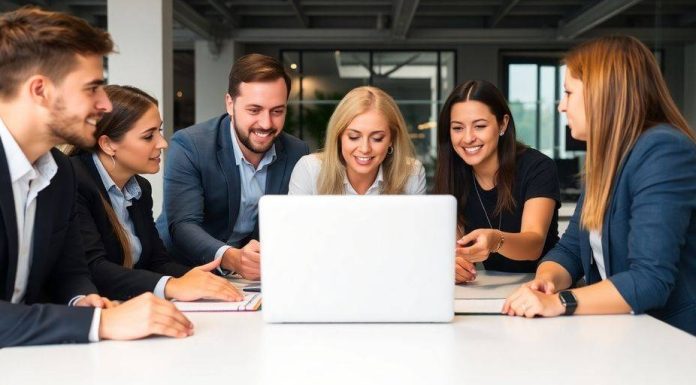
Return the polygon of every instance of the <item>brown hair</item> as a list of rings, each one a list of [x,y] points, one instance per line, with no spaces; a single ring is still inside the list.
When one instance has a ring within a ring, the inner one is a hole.
[[[323,152],[321,153],[322,165],[318,180],[318,194],[326,194],[341,195],[345,194],[344,183],[346,172],[345,161],[341,152],[341,136],[356,116],[371,110],[378,111],[388,122],[392,143],[393,152],[385,158],[382,164],[384,175],[384,183],[380,194],[402,194],[414,167],[415,161],[413,146],[404,120],[400,111],[393,98],[381,89],[370,86],[362,86],[354,89],[345,95],[336,108],[329,120]]]
[[[696,137],[672,99],[654,56],[648,48],[636,38],[625,36],[607,36],[588,41],[571,50],[565,58],[569,74],[582,82],[586,115],[587,139],[587,155],[585,161],[585,194],[581,217],[581,225],[588,230],[600,230],[612,191],[612,185],[622,161],[645,130],[658,123],[669,123],[696,143]]]
[[[77,63],[76,55],[105,55],[113,51],[113,43],[108,32],[92,27],[84,20],[64,13],[44,11],[36,7],[25,7],[0,15],[0,80],[0,98],[5,99],[12,98],[23,81],[34,73],[41,73],[58,84]]]
[[[498,124],[503,124],[506,114],[509,118],[507,128],[503,136],[499,137],[497,152],[499,167],[496,173],[496,185],[498,190],[496,208],[494,213],[497,217],[504,211],[512,212],[516,204],[513,195],[513,186],[516,163],[516,159],[527,147],[516,140],[516,133],[514,119],[503,94],[492,83],[482,80],[471,80],[457,86],[451,93],[443,106],[438,119],[438,157],[433,192],[437,194],[453,194],[458,202],[458,225],[465,225],[465,219],[463,215],[468,197],[469,185],[472,180],[473,169],[470,165],[466,164],[454,150],[450,135],[451,112],[453,105],[462,102],[473,100],[485,104],[496,118]]]
[[[111,112],[104,114],[103,118],[99,121],[95,132],[96,144],[89,151],[97,153],[101,151],[98,142],[98,138],[105,135],[115,142],[119,142],[123,137],[144,114],[152,107],[158,105],[157,100],[138,88],[130,86],[106,85],[104,89],[112,104],[113,108]],[[131,255],[130,242],[125,231],[112,207],[104,196],[99,195],[114,233],[121,246],[123,254],[123,267],[133,268],[133,256]],[[76,148],[70,151],[70,155],[75,155],[83,151]]]
[[[234,63],[229,76],[228,94],[234,99],[239,95],[239,86],[242,82],[246,83],[253,82],[269,82],[283,77],[287,90],[287,95],[289,95],[291,87],[291,79],[279,61],[269,56],[254,53],[245,55],[240,58]]]

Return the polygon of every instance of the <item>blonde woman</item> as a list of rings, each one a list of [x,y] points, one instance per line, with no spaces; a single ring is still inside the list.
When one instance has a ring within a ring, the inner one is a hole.
[[[402,116],[394,100],[382,90],[374,87],[366,86],[353,89],[343,98],[329,120],[323,152],[303,156],[298,162],[293,171],[289,185],[289,194],[302,195],[332,194],[337,195],[420,194],[425,194],[425,172],[421,163],[415,159],[412,145]]]
[[[528,317],[579,314],[606,314],[647,313],[696,336],[696,197],[696,137],[672,100],[654,57],[648,48],[635,38],[618,36],[601,38],[587,42],[572,50],[566,58],[565,93],[558,110],[566,114],[573,138],[587,141],[584,190],[568,228],[557,246],[547,254],[537,269],[535,279],[522,287],[505,301],[503,313]],[[571,288],[581,276],[585,276],[587,287]]]

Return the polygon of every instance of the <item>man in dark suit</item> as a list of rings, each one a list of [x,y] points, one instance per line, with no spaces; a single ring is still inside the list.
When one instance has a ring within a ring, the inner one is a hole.
[[[0,306],[0,348],[7,346],[139,338],[153,333],[181,337],[191,334],[192,324],[169,303],[146,294],[118,306],[99,296],[89,277],[74,209],[76,189],[74,172],[69,160],[53,147],[65,143],[88,146],[94,143],[95,124],[103,114],[111,110],[111,104],[103,89],[102,57],[112,51],[113,44],[108,33],[91,27],[83,20],[60,13],[47,12],[34,8],[24,8],[0,16],[0,156]]]
[[[276,59],[260,54],[242,56],[233,66],[229,78],[228,92],[225,98],[227,113],[218,117],[177,132],[172,138],[165,163],[164,176],[164,209],[157,222],[157,228],[171,255],[189,265],[200,265],[222,257],[221,267],[241,274],[245,278],[254,280],[260,277],[259,267],[260,261],[258,237],[258,199],[265,194],[287,194],[289,179],[296,162],[309,152],[308,146],[297,138],[282,132],[287,108],[287,100],[290,90],[290,78]]]

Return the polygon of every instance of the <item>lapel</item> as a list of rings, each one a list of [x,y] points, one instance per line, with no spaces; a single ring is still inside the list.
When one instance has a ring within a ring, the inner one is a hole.
[[[149,244],[146,237],[142,235],[145,234],[145,229],[143,217],[142,212],[139,208],[140,200],[133,200],[131,206],[127,208],[130,218],[133,223],[135,235],[137,236],[140,241],[141,245],[141,249],[140,258],[137,265],[143,264],[143,266],[148,265],[147,256],[149,256]]]
[[[3,219],[3,223],[7,239],[6,260],[0,259],[0,272],[4,271],[7,273],[4,290],[0,290],[0,294],[4,292],[6,298],[0,298],[9,301],[14,290],[14,285],[16,274],[18,250],[18,238],[16,216],[14,202],[14,198],[7,159],[4,149],[4,145],[0,145],[0,213]],[[1,282],[6,277],[0,277]],[[3,266],[7,266],[7,270],[4,270]],[[4,251],[0,249],[0,254]]]
[[[282,139],[282,132],[275,141],[276,157],[275,161],[269,166],[266,183],[265,194],[280,194],[282,182],[284,176],[287,160],[287,156]]]
[[[219,167],[223,174],[226,182],[228,195],[228,207],[229,213],[228,220],[229,234],[233,231],[239,212],[241,196],[241,184],[239,170],[236,164],[230,129],[230,118],[228,114],[218,122],[217,133],[217,159]]]
[[[610,237],[611,222],[613,218],[613,214],[616,208],[617,194],[617,187],[624,171],[626,162],[632,151],[629,151],[621,162],[612,184],[610,200],[605,212],[602,229],[602,248],[605,267],[607,278],[613,274],[611,259],[611,249],[609,241]]]

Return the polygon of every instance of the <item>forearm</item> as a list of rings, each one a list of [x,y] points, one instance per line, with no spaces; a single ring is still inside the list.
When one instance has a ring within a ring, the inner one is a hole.
[[[540,259],[545,240],[544,236],[542,236],[534,232],[524,232],[516,233],[502,232],[495,230],[497,243],[495,245],[499,244],[501,235],[504,239],[503,244],[497,252],[502,255],[512,260],[523,261],[532,261]]]
[[[621,295],[614,285],[610,280],[603,280],[603,281],[584,287],[571,290],[577,299],[578,305],[575,314],[626,314],[631,312],[631,308]]]
[[[551,281],[557,291],[563,290],[569,288],[573,283],[572,278],[567,270],[561,265],[555,262],[549,261],[540,264],[536,273],[536,278]]]

